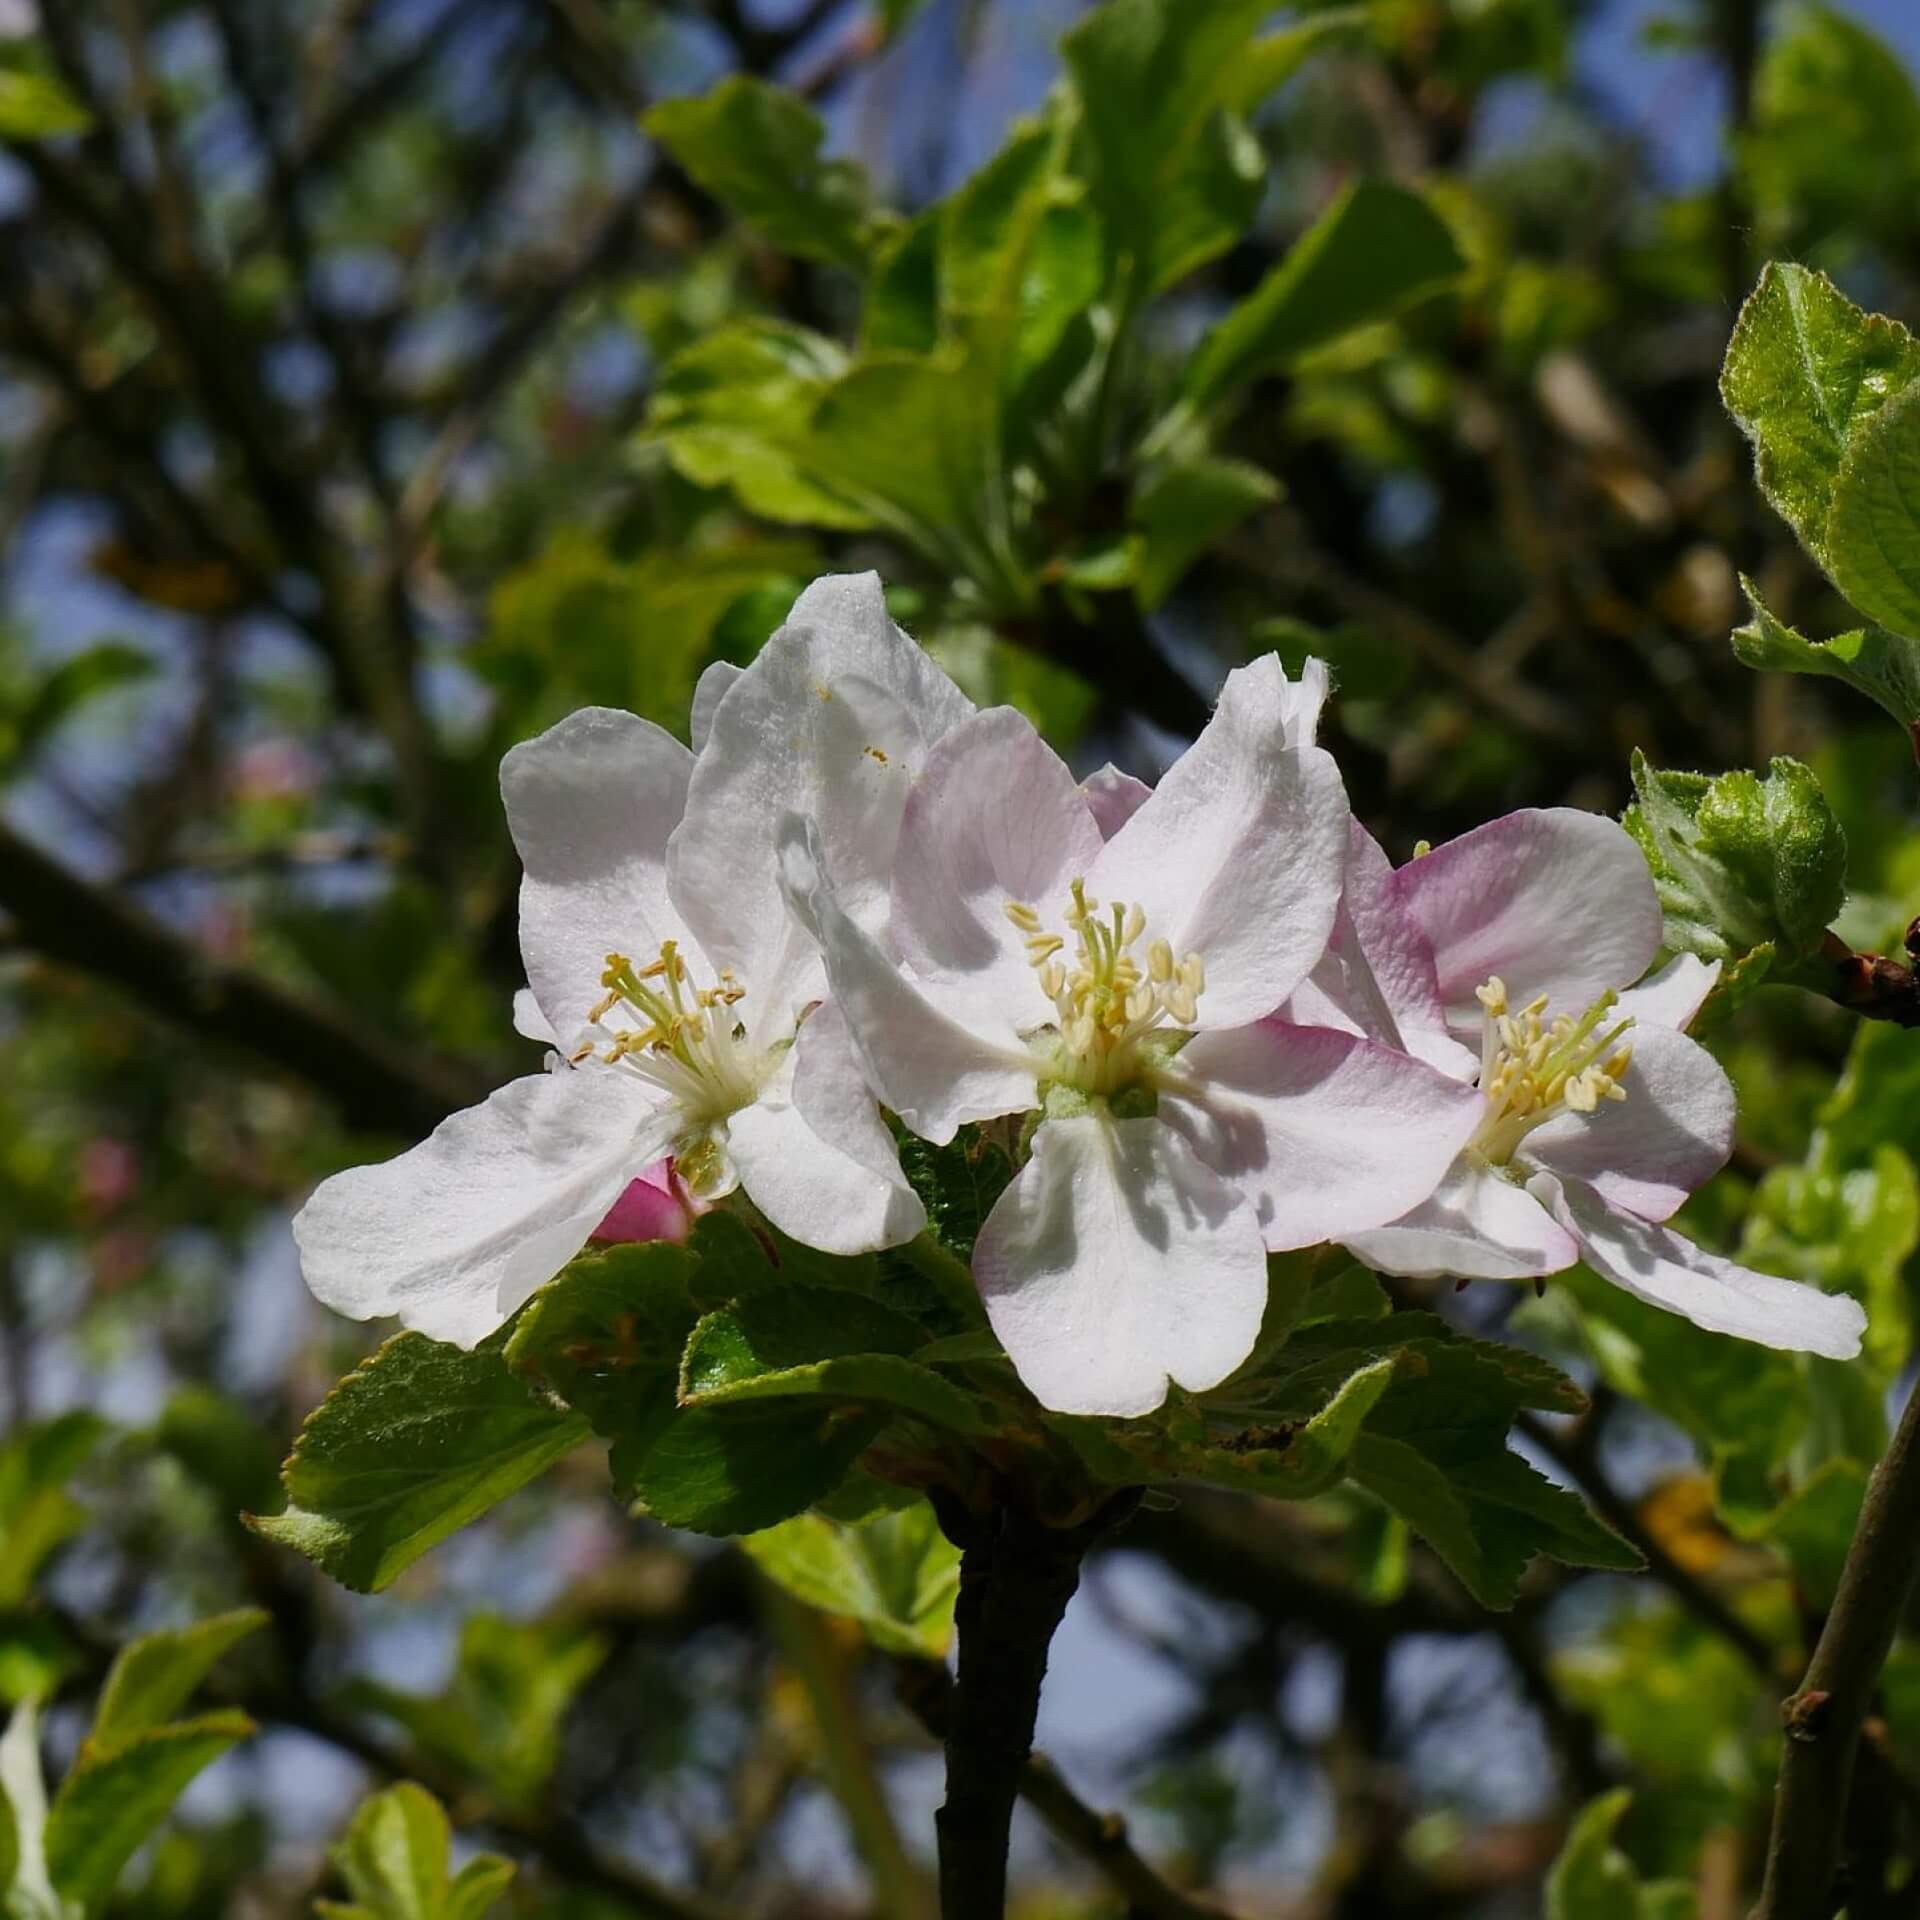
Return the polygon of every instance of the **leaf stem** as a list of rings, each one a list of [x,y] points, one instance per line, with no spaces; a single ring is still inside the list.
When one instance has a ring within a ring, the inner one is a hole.
[[[1764,1886],[1751,1920],[1828,1920],[1837,1903],[1835,1884],[1847,1828],[1846,1815],[1862,1730],[1898,1625],[1920,1574],[1920,1391],[1911,1395],[1891,1444],[1872,1476],[1834,1601],[1799,1690],[1783,1704],[1784,1742]]]

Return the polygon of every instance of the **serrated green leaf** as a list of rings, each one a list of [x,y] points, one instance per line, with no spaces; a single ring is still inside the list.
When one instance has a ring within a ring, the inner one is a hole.
[[[254,1530],[311,1558],[340,1583],[362,1591],[377,1591],[433,1546],[521,1487],[586,1438],[591,1428],[583,1415],[561,1411],[509,1372],[497,1345],[469,1352],[410,1332],[394,1337],[340,1383],[307,1420],[282,1473],[290,1502],[282,1514],[251,1519]]]
[[[168,1815],[179,1796],[204,1768],[257,1729],[245,1714],[230,1709],[143,1731],[109,1747],[87,1746],[55,1795],[45,1830],[48,1874],[58,1893],[95,1912],[110,1893],[128,1859]]]
[[[1655,771],[1637,751],[1631,767],[1636,799],[1623,821],[1646,855],[1665,916],[1665,945],[1719,960],[1735,958],[1768,943],[1790,959],[1812,952],[1845,900],[1845,837],[1810,769],[1785,757],[1775,758],[1765,778],[1745,770],[1719,776]]]
[[[1183,390],[1191,406],[1209,408],[1265,373],[1280,369],[1302,354],[1359,327],[1385,319],[1463,274],[1466,264],[1449,228],[1420,195],[1382,182],[1361,181],[1344,191],[1249,297],[1233,308],[1209,334],[1187,367]]]
[[[864,175],[854,163],[823,158],[824,124],[799,96],[751,75],[735,74],[701,98],[666,100],[643,116],[644,129],[663,144],[697,182],[775,244],[788,251],[860,270],[868,256],[869,198]]]
[[[1863,425],[1920,376],[1920,343],[1896,323],[1853,307],[1821,273],[1778,261],[1765,268],[1736,325],[1722,372],[1721,389],[1725,404],[1755,447],[1758,481],[1771,504],[1790,523],[1815,558],[1827,563],[1830,515],[1844,457]]]
[[[1754,668],[1835,678],[1873,700],[1909,733],[1920,721],[1920,642],[1877,626],[1846,632],[1823,641],[1811,641],[1777,620],[1762,602],[1753,583],[1741,577],[1750,606],[1750,622],[1732,633],[1735,656]]]
[[[479,1920],[506,1889],[516,1873],[513,1864],[495,1855],[479,1855],[455,1878],[450,1877],[451,1827],[438,1801],[415,1783],[402,1782],[362,1802],[332,1856],[356,1903],[353,1908],[333,1908],[333,1914],[367,1920]]]
[[[272,1616],[260,1608],[247,1608],[209,1617],[184,1628],[159,1631],[136,1638],[120,1651],[107,1674],[87,1745],[106,1748],[165,1723],[185,1703],[211,1669],[230,1648],[268,1624]]]
[[[1909,386],[1853,430],[1840,464],[1825,529],[1825,561],[1833,581],[1854,605],[1888,628],[1905,635],[1920,635],[1920,388]]]
[[[941,1244],[963,1262],[970,1262],[977,1233],[1013,1176],[1014,1169],[1006,1154],[989,1140],[963,1135],[938,1148],[910,1134],[897,1135],[903,1171],[927,1210],[930,1229]]]
[[[1136,530],[1133,575],[1136,597],[1143,610],[1155,610],[1204,552],[1251,514],[1280,497],[1281,484],[1263,470],[1243,461],[1221,458],[1205,458],[1158,465],[1144,476],[1132,502],[1132,520]]]
[[[888,1652],[933,1659],[945,1657],[951,1637],[961,1555],[941,1531],[930,1506],[921,1501],[849,1526],[815,1513],[800,1514],[777,1527],[747,1536],[741,1544],[768,1576],[813,1607],[860,1622],[875,1645]]]

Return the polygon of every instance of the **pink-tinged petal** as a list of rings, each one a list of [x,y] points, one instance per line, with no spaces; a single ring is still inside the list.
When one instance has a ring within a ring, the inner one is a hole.
[[[322,1183],[292,1223],[306,1282],[321,1302],[354,1319],[397,1315],[406,1327],[469,1347],[493,1332],[582,1246],[636,1173],[660,1156],[678,1125],[677,1111],[636,1076],[596,1066],[523,1077],[442,1123],[427,1140],[393,1160],[348,1170]]]
[[[666,879],[666,846],[684,811],[693,755],[659,727],[622,710],[587,707],[505,754],[499,776],[508,824],[525,869],[520,896],[520,941],[531,990],[552,1031],[576,1033],[599,998],[607,953],[617,950],[645,964],[668,938],[686,941],[686,927],[668,899]]]
[[[1732,1149],[1736,1116],[1735,1092],[1719,1063],[1700,1045],[1670,1027],[1638,1026],[1630,1033],[1634,1054],[1622,1082],[1625,1101],[1602,1101],[1593,1114],[1564,1113],[1527,1137],[1520,1158],[1558,1175],[1592,1185],[1611,1204],[1653,1221],[1664,1220],[1725,1163]]]
[[[887,1143],[892,1164],[879,1170],[867,1163],[870,1153],[850,1154],[817,1132],[792,1097],[796,1066],[791,1061],[755,1105],[731,1116],[728,1147],[746,1193],[776,1227],[800,1243],[834,1254],[855,1255],[897,1245],[914,1237],[925,1224],[924,1208],[902,1175]],[[832,1114],[835,1103],[816,1098],[815,1111]],[[872,1142],[855,1137],[854,1145],[867,1150]],[[878,1126],[869,1095],[865,1107]]]
[[[1322,750],[1288,746],[1299,697],[1274,656],[1230,674],[1210,724],[1103,850],[1088,879],[1095,898],[1139,903],[1146,912],[1149,937],[1166,937],[1178,955],[1198,951],[1206,969],[1198,1023],[1203,1028],[1238,1028],[1275,1010],[1309,973],[1324,951],[1339,900],[1346,859],[1348,809],[1337,768]]]
[[[694,691],[689,722],[689,740],[696,755],[701,751],[710,732],[713,718],[723,697],[746,670],[728,661],[713,661],[702,671]]]
[[[1144,782],[1109,763],[1090,775],[1082,785],[1082,793],[1104,839],[1110,839],[1133,815],[1154,790]]]
[[[1005,915],[1009,901],[1031,903],[1047,926],[1058,932],[1070,882],[1086,874],[1105,842],[1071,773],[1023,715],[1009,707],[979,712],[955,727],[933,749],[907,800],[893,873],[891,933],[903,962],[925,980],[964,980],[1026,1013],[1036,1027],[1055,1018],[1053,1008],[1039,990],[1023,935]]]
[[[1171,1380],[1195,1392],[1218,1384],[1245,1359],[1259,1330],[1267,1292],[1265,1251],[1251,1205],[1160,1121],[1091,1115],[1044,1122],[1035,1134],[1032,1158],[997,1202],[977,1240],[972,1264],[991,1323],[1025,1384],[1045,1406],[1065,1413],[1136,1416],[1160,1406]]]
[[[816,942],[866,1084],[915,1132],[943,1144],[966,1122],[1033,1108],[1037,1099],[1037,1067],[1005,1009],[957,985],[937,983],[924,988],[913,982],[842,906],[827,879],[820,839],[810,823],[789,815],[780,846],[783,891],[794,916]]]
[[[1603,992],[1639,980],[1660,944],[1663,918],[1644,859],[1631,837],[1611,819],[1568,808],[1516,811],[1441,846],[1396,871],[1394,896],[1426,936],[1435,957],[1440,992],[1454,1035],[1477,1045],[1483,1018],[1474,990],[1491,977],[1502,978],[1515,1006],[1545,992],[1555,1011],[1577,1013]]]
[[[877,933],[884,924],[901,810],[930,744],[973,711],[972,704],[887,614],[877,575],[823,577],[801,594],[782,627],[704,716],[706,734],[690,784],[686,823],[674,839],[669,858],[673,897],[714,961],[732,966],[749,989],[740,1010],[756,1040],[783,1038],[802,1005],[821,996],[819,961],[782,909],[775,846],[779,822],[791,810],[817,822],[843,903],[861,925]]]
[[[1639,984],[1620,993],[1615,1018],[1631,1016],[1643,1028],[1653,1025],[1682,1030],[1688,1027],[1720,977],[1721,961],[1706,962],[1691,954],[1681,954]]]
[[[1722,1333],[1776,1349],[1810,1352],[1841,1361],[1857,1357],[1867,1322],[1862,1305],[1849,1295],[1824,1293],[1813,1287],[1749,1269],[1698,1247],[1675,1232],[1615,1209],[1591,1187],[1541,1174],[1529,1186],[1579,1242],[1586,1262],[1597,1274],[1647,1303],[1677,1314],[1708,1331]]]
[[[844,1016],[833,1002],[816,1007],[803,1023],[795,1046],[790,1098],[816,1135],[871,1172],[904,1191],[911,1191],[900,1166],[895,1139],[881,1116],[875,1096],[864,1077]]]
[[[1393,1049],[1346,1033],[1264,1021],[1239,1030],[1197,1035],[1174,1061],[1161,1092],[1159,1116],[1189,1141],[1202,1161],[1252,1200],[1268,1248],[1289,1249],[1341,1238],[1397,1219],[1432,1194],[1479,1122],[1483,1104],[1478,1092]]]
[[[1579,1246],[1536,1199],[1496,1171],[1462,1157],[1430,1198],[1387,1227],[1343,1237],[1346,1249],[1375,1271],[1409,1277],[1450,1277],[1518,1280],[1559,1272],[1579,1259]]]
[[[673,1175],[671,1161],[663,1158],[630,1182],[589,1237],[596,1242],[611,1244],[661,1241],[684,1242],[689,1235],[696,1215],[688,1197]]]
[[[1283,1010],[1285,1018],[1299,1025],[1330,1027],[1393,1045],[1456,1079],[1472,1080],[1479,1070],[1479,1057],[1448,1035],[1432,950],[1423,933],[1394,897],[1392,868],[1383,850],[1356,820],[1350,823],[1345,889],[1326,953]]]

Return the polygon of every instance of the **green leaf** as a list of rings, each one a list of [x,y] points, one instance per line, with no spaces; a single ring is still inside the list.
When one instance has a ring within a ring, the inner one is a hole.
[[[85,133],[93,123],[89,113],[51,72],[38,65],[0,68],[0,139],[37,140]]]
[[[282,1474],[290,1502],[283,1514],[250,1520],[256,1531],[311,1558],[338,1582],[361,1591],[377,1591],[433,1546],[537,1476],[587,1436],[590,1424],[579,1414],[562,1412],[510,1373],[496,1346],[469,1352],[407,1332],[393,1338],[341,1382],[307,1420]]]
[[[1135,494],[1132,507],[1137,559],[1134,572],[1135,594],[1143,611],[1158,607],[1194,563],[1211,546],[1251,514],[1279,497],[1283,489],[1272,476],[1247,462],[1222,458],[1205,458],[1159,465],[1147,472]]]
[[[1277,371],[1307,351],[1363,326],[1385,319],[1463,274],[1467,265],[1447,225],[1420,195],[1384,183],[1364,180],[1346,189],[1253,292],[1212,329],[1188,365],[1183,389],[1191,405],[1209,408],[1265,373]]]
[[[1811,641],[1779,622],[1762,602],[1754,585],[1742,576],[1752,615],[1747,625],[1735,630],[1731,639],[1737,657],[1751,667],[1838,679],[1872,700],[1909,732],[1920,723],[1920,641],[1874,626],[1847,632],[1823,641]]]
[[[888,1652],[932,1659],[944,1658],[950,1643],[959,1576],[960,1551],[947,1540],[927,1502],[922,1501],[848,1526],[813,1512],[799,1515],[774,1528],[747,1536],[741,1544],[765,1573],[810,1606],[859,1622],[875,1645]]]
[[[1806,1607],[1822,1616],[1832,1604],[1865,1496],[1869,1469],[1856,1459],[1836,1458],[1825,1462],[1770,1513],[1761,1527],[1743,1531],[1744,1536],[1772,1540],[1785,1554]]]
[[[795,94],[749,75],[735,74],[702,98],[669,100],[654,107],[642,118],[645,131],[664,144],[697,182],[781,249],[858,270],[866,265],[870,219],[865,176],[855,164],[821,157],[825,128],[817,115]]]
[[[164,1724],[185,1703],[211,1669],[232,1646],[270,1623],[271,1616],[260,1608],[246,1608],[210,1617],[184,1628],[158,1631],[133,1640],[120,1652],[107,1673],[88,1744],[108,1748]]]
[[[1691,1920],[1696,1906],[1690,1889],[1677,1882],[1643,1883],[1631,1863],[1613,1844],[1614,1834],[1631,1803],[1632,1792],[1622,1787],[1593,1800],[1577,1815],[1546,1881],[1546,1920]]]
[[[46,1557],[84,1523],[85,1511],[66,1490],[66,1483],[94,1451],[107,1431],[106,1423],[90,1413],[72,1412],[21,1430],[0,1448],[0,1607],[18,1606],[29,1596],[35,1576]]]
[[[1823,274],[1778,261],[1765,268],[1736,325],[1722,372],[1721,389],[1725,404],[1756,449],[1757,477],[1771,505],[1788,521],[1817,560],[1827,563],[1829,515],[1844,458],[1862,426],[1920,375],[1920,343],[1892,320],[1864,313],[1846,300]]]
[[[969,1263],[979,1229],[1013,1177],[1014,1169],[1006,1154],[993,1142],[966,1129],[947,1145],[936,1147],[912,1134],[897,1134],[903,1171],[927,1210],[929,1225],[938,1241],[964,1263]]]
[[[1909,387],[1853,430],[1834,487],[1825,533],[1827,567],[1836,585],[1861,611],[1899,633],[1920,636],[1920,389]]]
[[[1345,699],[1373,700],[1392,696],[1406,683],[1412,664],[1406,649],[1399,643],[1365,626],[1350,624],[1324,629],[1284,616],[1259,622],[1250,637],[1255,650],[1276,651],[1290,676],[1297,677],[1307,657],[1318,657],[1328,665],[1335,690]]]
[[[730,488],[744,509],[777,522],[851,531],[872,526],[871,513],[809,474],[801,463],[812,414],[829,385],[847,370],[846,356],[833,341],[805,329],[766,318],[728,324],[679,353],[661,372],[648,408],[647,437],[661,445],[676,470],[698,486]]]
[[[1789,960],[1812,952],[1845,900],[1846,840],[1811,770],[1795,760],[1775,758],[1765,779],[1747,770],[1718,776],[1656,771],[1636,751],[1632,771],[1636,800],[1623,819],[1646,855],[1665,916],[1665,945],[1709,958],[1733,959],[1769,942]]]
[[[514,1864],[495,1855],[479,1854],[455,1878],[450,1874],[451,1827],[439,1803],[418,1784],[404,1781],[362,1802],[332,1856],[354,1899],[351,1907],[322,1902],[319,1911],[333,1920],[481,1920],[515,1878]]]
[[[45,1830],[48,1876],[61,1894],[94,1913],[104,1904],[128,1859],[164,1820],[179,1797],[204,1768],[257,1729],[245,1714],[228,1710],[145,1730],[105,1747],[89,1741],[56,1794]]]
[[[1313,20],[1255,42],[1253,36],[1273,11],[1263,0],[1214,0],[1202,7],[1185,0],[1110,0],[1064,38],[1063,50],[1080,105],[1087,172],[1114,250],[1134,260],[1134,294],[1149,299],[1232,245],[1250,225],[1265,185],[1265,161],[1241,117],[1281,83],[1336,30],[1345,30],[1346,19]]]

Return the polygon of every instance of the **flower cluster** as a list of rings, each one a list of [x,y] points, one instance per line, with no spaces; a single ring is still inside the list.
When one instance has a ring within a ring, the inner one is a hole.
[[[508,753],[501,788],[523,869],[520,1030],[550,1046],[546,1071],[514,1081],[401,1157],[326,1181],[294,1223],[309,1284],[330,1305],[470,1345],[493,1331],[590,1239],[685,1235],[693,1213],[736,1192],[794,1240],[843,1255],[902,1244],[926,1226],[886,1117],[936,1145],[982,1123],[1013,1145],[1019,1169],[980,1230],[972,1268],[993,1327],[1031,1392],[1056,1411],[1126,1416],[1221,1382],[1248,1357],[1264,1314],[1268,1253],[1336,1241],[1383,1273],[1523,1279],[1584,1263],[1633,1294],[1719,1332],[1845,1359],[1859,1349],[1858,1303],[1734,1265],[1661,1224],[1729,1154],[1735,1106],[1724,1072],[1685,1032],[1716,971],[1685,956],[1655,973],[1662,919],[1642,855],[1614,822],[1560,808],[1514,814],[1396,868],[1352,818],[1336,765],[1314,739],[1326,676],[1312,661],[1295,683],[1271,655],[1229,676],[1212,721],[1154,789],[1108,767],[1082,783],[1015,710],[978,710],[890,620],[875,576],[816,581],[749,669],[711,668],[696,691],[689,748],[631,714],[590,708]]]

